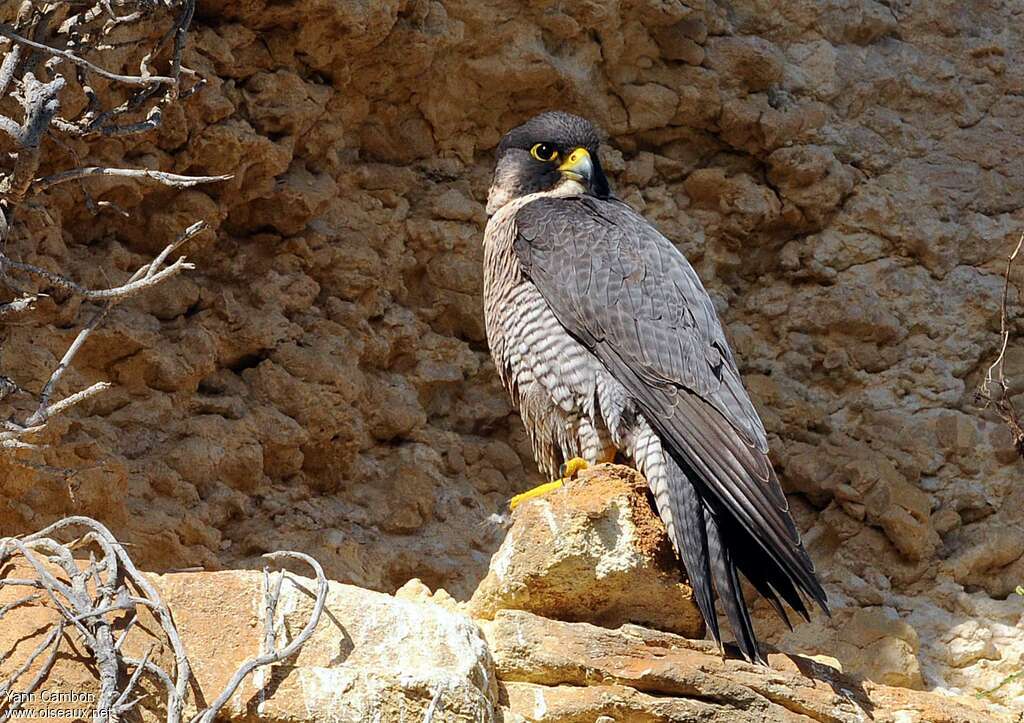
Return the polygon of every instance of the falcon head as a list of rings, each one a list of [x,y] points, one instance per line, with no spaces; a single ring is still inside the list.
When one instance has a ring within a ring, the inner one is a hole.
[[[487,213],[492,215],[511,200],[528,194],[549,192],[553,195],[572,195],[589,194],[604,198],[610,195],[609,184],[598,159],[599,136],[595,127],[585,119],[565,112],[555,111],[540,114],[506,133],[499,144],[496,153],[497,161],[493,180],[488,196]]]

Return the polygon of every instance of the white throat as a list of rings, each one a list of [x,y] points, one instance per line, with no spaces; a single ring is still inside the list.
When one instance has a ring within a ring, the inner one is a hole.
[[[511,184],[500,183],[500,179],[496,178],[489,191],[486,209],[488,216],[492,216],[512,201],[523,198],[527,198],[531,200],[538,198],[565,197],[583,195],[586,191],[585,187],[578,181],[564,176],[559,183],[549,190],[530,194],[526,196],[512,196]]]

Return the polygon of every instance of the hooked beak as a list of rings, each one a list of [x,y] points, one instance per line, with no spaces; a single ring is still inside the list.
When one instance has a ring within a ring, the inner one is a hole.
[[[558,168],[563,176],[581,183],[585,186],[589,188],[593,174],[594,168],[594,164],[590,154],[586,149],[582,148],[576,148]]]

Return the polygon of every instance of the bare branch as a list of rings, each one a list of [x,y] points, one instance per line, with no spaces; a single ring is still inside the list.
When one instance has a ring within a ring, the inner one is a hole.
[[[151,645],[147,650],[143,658],[137,666],[124,689],[120,694],[114,703],[113,710],[117,713],[125,712],[133,707],[140,699],[128,702],[127,699],[134,689],[141,675],[146,668],[155,646]]]
[[[16,550],[33,566],[37,576],[32,580],[0,580],[0,584],[16,584],[42,588],[62,614],[63,622],[73,624],[81,633],[96,662],[101,677],[101,693],[97,708],[123,713],[138,701],[127,701],[141,674],[140,669],[155,672],[147,656],[141,661],[132,661],[121,656],[120,649],[123,637],[115,641],[107,614],[141,606],[150,610],[159,623],[175,656],[174,680],[162,669],[158,675],[168,683],[167,723],[179,723],[191,674],[185,651],[170,614],[153,585],[136,568],[122,546],[102,523],[85,517],[68,517],[24,538],[0,538],[0,563],[5,560],[9,550]],[[99,560],[80,570],[71,556],[71,549],[87,544],[96,545],[101,553]],[[51,561],[63,562],[62,566],[69,579],[68,584],[57,580],[35,559],[32,550],[45,551]],[[58,543],[51,536],[72,527],[84,527],[88,532],[78,540],[67,544]],[[137,668],[125,686],[119,689],[120,673],[125,665]],[[101,570],[105,572],[99,584],[88,584]],[[141,594],[132,594],[128,585],[134,586]]]
[[[21,126],[6,117],[0,127],[21,146],[12,172],[0,178],[0,198],[10,204],[18,203],[25,195],[39,166],[39,147],[42,136],[59,109],[58,94],[65,84],[65,79],[59,76],[49,83],[40,83],[30,72],[23,76],[21,103],[25,118]],[[9,225],[9,220],[4,220],[4,226]]]
[[[36,574],[31,578],[0,578],[0,586],[26,587],[44,591],[61,618],[0,689],[0,700],[48,649],[50,659],[42,665],[27,690],[35,690],[48,674],[67,625],[78,630],[99,674],[101,689],[95,708],[110,710],[115,721],[132,709],[146,696],[134,695],[144,675],[156,676],[166,692],[167,723],[180,723],[191,675],[187,656],[169,610],[150,581],[139,572],[122,546],[104,525],[87,517],[67,517],[23,538],[0,538],[0,568],[16,554],[26,560]],[[269,648],[243,664],[217,699],[193,718],[193,723],[211,723],[245,677],[255,669],[291,657],[311,637],[323,613],[328,587],[321,565],[309,556],[294,551],[266,554],[269,559],[293,558],[305,562],[315,571],[318,589],[310,619],[295,639],[280,649],[274,647],[275,632],[264,638]],[[151,643],[142,659],[121,655],[122,643],[137,621],[139,608],[148,609],[159,623],[164,639],[174,653],[175,665],[171,673],[152,661],[152,654],[162,642]],[[280,573],[274,586],[265,570],[265,612],[272,628],[285,572]],[[109,614],[128,610],[132,615],[115,642]],[[56,536],[73,528],[85,528],[86,534],[68,543],[57,542]],[[34,592],[0,608],[0,616],[19,605],[28,604],[40,596]],[[77,561],[71,552],[92,545],[87,566]],[[67,578],[60,579],[41,562],[44,557]],[[15,705],[0,711],[0,723],[13,715]]]
[[[32,41],[19,35],[8,25],[0,24],[0,36],[4,36],[17,43],[52,55],[73,63],[107,79],[126,85],[135,86],[166,85],[172,85],[177,83],[177,79],[172,77],[155,75],[143,77],[118,74],[104,69],[70,52]]]
[[[28,439],[45,428],[47,420],[109,387],[100,382],[54,403],[53,398],[63,376],[90,335],[114,305],[193,267],[183,257],[169,262],[169,255],[206,226],[195,223],[155,259],[138,270],[127,282],[107,289],[88,289],[62,273],[8,257],[3,249],[14,231],[17,208],[25,199],[64,183],[103,176],[156,182],[177,189],[226,180],[232,176],[191,176],[144,168],[120,168],[82,164],[77,152],[60,137],[117,136],[146,132],[159,127],[166,107],[202,87],[204,80],[181,64],[186,38],[195,10],[195,0],[103,0],[63,3],[24,1],[14,22],[0,25],[0,43],[7,47],[0,65],[0,98],[9,97],[20,106],[20,113],[0,116],[0,131],[11,137],[17,147],[11,155],[13,163],[0,171],[0,280],[16,292],[16,298],[0,305],[0,320],[31,310],[41,294],[38,290],[20,288],[11,274],[24,274],[85,300],[101,304],[75,338],[41,390],[36,409],[23,421],[13,420],[0,426],[0,449],[27,450],[36,448]],[[166,25],[158,41],[141,49],[136,71],[104,68],[100,54],[132,44],[132,39],[112,39],[112,30],[151,16]],[[72,156],[76,167],[39,176],[44,136],[51,139]],[[69,117],[60,117],[62,91],[69,86],[84,93],[86,106]],[[125,90],[113,103],[106,101],[91,85],[97,75]],[[107,201],[96,202],[84,187],[86,207],[93,211],[115,207]],[[156,71],[160,63],[166,64],[166,73]],[[182,87],[182,78],[192,79],[188,87]],[[19,457],[19,463],[34,465]]]
[[[0,304],[0,318],[12,315],[23,313],[32,309],[34,305],[43,294],[34,294],[32,295],[20,297],[8,303]]]
[[[21,58],[21,47],[16,45],[9,51],[0,65],[0,96],[5,95],[14,76],[15,70]]]
[[[988,369],[976,396],[985,408],[992,407],[1010,430],[1015,448],[1020,456],[1024,459],[1024,428],[1020,415],[1009,398],[1010,384],[1005,377],[1004,362],[1010,334],[1007,309],[1013,264],[1024,246],[1024,233],[1022,233],[1014,249],[1007,258],[1005,267],[1003,289],[1000,307],[1000,350],[998,356]]]
[[[2,618],[6,613],[15,608],[38,599],[38,595],[34,593],[17,599],[0,607],[0,618]]]
[[[12,268],[41,277],[88,300],[101,300],[107,302],[81,330],[67,350],[41,391],[37,408],[24,424],[0,433],[0,448],[26,448],[23,438],[42,430],[50,418],[108,389],[110,384],[103,382],[95,383],[86,389],[71,395],[54,404],[49,403],[57,385],[90,334],[102,321],[113,306],[120,301],[148,289],[185,270],[195,268],[181,257],[165,268],[159,269],[168,256],[207,227],[205,222],[199,221],[188,227],[152,261],[139,268],[126,283],[109,289],[97,290],[85,289],[69,279],[28,264],[13,261],[0,254],[0,271]]]
[[[83,287],[70,279],[33,265],[9,259],[0,254],[0,270],[13,269],[42,278],[56,286],[90,301],[113,300],[121,300],[145,290],[185,270],[194,269],[194,265],[186,262],[183,256],[157,274],[132,281],[116,287],[94,290]]]
[[[14,447],[19,445],[9,443],[13,441],[18,441],[19,438],[41,432],[45,427],[46,421],[61,414],[76,405],[111,388],[112,384],[105,382],[98,382],[83,390],[74,393],[54,404],[42,408],[42,414],[38,409],[23,428],[15,432],[6,432],[0,433],[0,447]],[[37,415],[39,419],[33,422]],[[8,438],[4,435],[12,435]]]
[[[292,642],[280,649],[271,649],[243,663],[225,688],[209,707],[195,716],[190,723],[213,723],[217,714],[235,692],[246,676],[258,668],[279,662],[291,656],[312,636],[321,617],[326,599],[328,587],[322,567],[315,559],[302,553],[290,551],[282,551],[263,555],[269,559],[293,558],[304,562],[312,567],[316,574],[317,588],[314,606],[309,621]],[[275,594],[270,591],[269,584],[265,593],[268,599],[265,608],[265,614],[272,618],[276,611],[276,599],[268,600]],[[266,633],[264,639],[269,641],[276,636],[272,633]]]
[[[182,175],[146,169],[137,169],[98,167],[85,167],[62,172],[54,175],[38,179],[33,184],[32,193],[39,193],[53,186],[69,181],[97,176],[124,177],[153,180],[166,185],[177,188],[189,188],[202,184],[229,180],[234,177],[230,174],[214,176],[194,176]]]
[[[31,682],[25,687],[24,692],[31,693],[35,691],[53,665],[63,632],[63,622],[59,622],[37,646],[23,663],[0,687],[0,700],[11,701],[0,717],[0,723],[9,719],[21,706],[24,699],[22,696],[10,697],[6,695],[21,677],[28,671],[39,656],[46,650],[50,648],[50,655]]]
[[[444,688],[439,684],[433,695],[429,706],[424,716],[423,723],[433,723],[434,716],[439,702],[441,698]]]

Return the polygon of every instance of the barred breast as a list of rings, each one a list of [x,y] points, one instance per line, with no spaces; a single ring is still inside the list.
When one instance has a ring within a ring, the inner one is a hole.
[[[605,425],[597,408],[598,379],[607,373],[594,355],[568,335],[534,285],[523,276],[513,246],[515,238],[515,213],[536,196],[527,196],[508,203],[489,220],[484,237],[484,308],[487,337],[499,376],[519,410],[532,442],[536,461],[542,472],[552,478],[557,477],[561,462],[577,455],[592,463],[605,460],[611,445]]]

